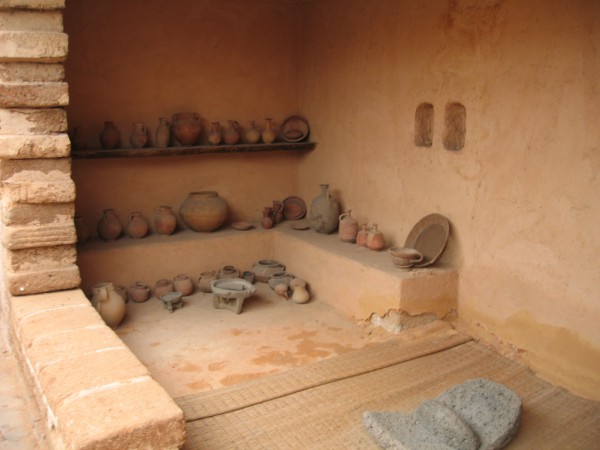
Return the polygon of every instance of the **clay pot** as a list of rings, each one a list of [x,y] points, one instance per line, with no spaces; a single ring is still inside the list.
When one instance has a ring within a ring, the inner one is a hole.
[[[343,242],[347,242],[352,243],[356,242],[358,231],[358,225],[356,221],[351,217],[351,210],[345,210],[339,217],[339,222],[338,235]]]
[[[156,233],[160,235],[171,235],[175,231],[177,223],[177,219],[170,206],[161,205],[155,209],[154,218],[154,228]]]
[[[299,304],[303,304],[308,302],[310,298],[310,295],[305,285],[304,285],[299,284],[292,288],[293,292],[291,297],[292,301]]]
[[[181,113],[177,113],[173,115],[171,128],[174,136],[181,146],[193,146],[198,142],[202,129],[199,115],[194,112],[183,112]]]
[[[245,139],[248,144],[254,144],[258,143],[261,137],[261,132],[256,125],[255,121],[251,121],[250,124],[250,128],[248,128],[245,134]]]
[[[201,292],[208,293],[212,292],[211,285],[214,280],[218,279],[218,275],[216,271],[207,271],[201,273],[197,285],[198,288]]]
[[[122,226],[120,221],[113,209],[104,209],[103,215],[97,225],[97,231],[100,238],[106,241],[112,241],[116,240],[121,236],[122,230]]]
[[[222,134],[220,124],[219,122],[212,122],[211,125],[211,129],[209,133],[208,140],[209,143],[213,145],[218,145],[221,143],[222,139]]]
[[[225,222],[228,212],[228,208],[226,203],[223,199],[219,197],[217,192],[212,191],[191,192],[181,206],[179,212],[182,219],[187,226],[194,231],[203,232],[208,232],[216,230]]]
[[[174,291],[181,292],[183,296],[191,295],[194,291],[194,284],[191,278],[184,274],[179,274],[173,280]]]
[[[282,202],[277,200],[273,200],[273,211],[272,216],[274,224],[277,224],[283,221],[283,204]]]
[[[367,237],[369,232],[367,224],[362,224],[360,229],[357,234],[356,241],[357,245],[366,247],[367,245]]]
[[[269,229],[273,228],[274,224],[273,217],[273,208],[271,207],[265,207],[263,210],[263,216],[261,222],[261,227],[265,229]]]
[[[140,303],[144,302],[148,300],[150,296],[150,287],[142,282],[137,281],[133,285],[129,287],[129,296],[133,302]]]
[[[382,232],[377,229],[377,224],[373,224],[367,236],[366,246],[370,249],[376,251],[382,250],[385,246],[385,241]]]
[[[229,127],[224,134],[223,139],[226,145],[234,145],[238,143],[240,139],[240,129],[238,121],[229,120]]]
[[[284,284],[289,287],[291,281],[295,278],[293,274],[284,271],[280,271],[272,274],[269,278],[268,281],[269,286],[272,288],[279,284]]]
[[[171,136],[170,125],[166,119],[160,116],[159,120],[159,124],[155,132],[155,140],[154,145],[158,148],[164,148],[168,147],[170,142]]]
[[[131,144],[133,148],[142,148],[146,146],[148,142],[148,131],[143,123],[137,122],[133,122],[133,130],[131,134],[129,139]]]
[[[320,194],[312,200],[309,216],[309,224],[312,229],[318,232],[328,234],[334,232],[338,226],[339,218],[340,215],[338,202],[329,194],[329,184],[320,184],[321,191]]]
[[[273,128],[272,119],[268,118],[264,120],[266,120],[266,124],[265,129],[261,132],[262,141],[267,144],[272,143],[276,140],[276,134]]]
[[[76,216],[75,215],[74,222],[77,240],[77,244],[82,244],[86,242],[90,238],[91,234],[91,230],[84,221],[82,217]]]
[[[105,149],[114,149],[119,147],[121,138],[120,137],[120,133],[112,121],[105,121],[104,124],[104,128],[100,134],[100,140],[101,146]]]
[[[146,220],[143,216],[141,212],[133,212],[129,215],[129,219],[126,230],[128,235],[132,238],[138,239],[146,236],[149,230],[149,226]]]
[[[172,282],[170,280],[166,279],[161,279],[156,282],[154,292],[155,297],[160,298],[163,294],[174,291],[174,287]]]
[[[240,276],[240,271],[236,268],[234,266],[228,265],[226,266],[225,266],[219,271],[218,278],[222,279],[225,278],[239,278]]]
[[[92,287],[92,303],[106,324],[113,329],[118,327],[124,318],[126,311],[126,306],[123,297],[117,293],[113,284],[109,282],[99,283]]]
[[[252,267],[256,280],[262,282],[267,282],[272,275],[276,273],[285,271],[285,265],[277,261],[269,259],[262,259],[255,263]]]

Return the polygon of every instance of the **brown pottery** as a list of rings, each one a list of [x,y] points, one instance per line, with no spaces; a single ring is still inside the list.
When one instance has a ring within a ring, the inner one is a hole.
[[[245,139],[248,144],[254,144],[258,143],[261,137],[261,132],[257,126],[256,125],[255,121],[251,121],[250,124],[250,128],[248,128],[245,134]]]
[[[177,219],[170,206],[161,205],[155,209],[154,218],[154,228],[157,234],[162,235],[171,235],[175,231],[177,223]]]
[[[217,192],[213,191],[201,191],[199,192],[191,192],[181,205],[180,210],[180,215],[185,224],[191,229],[198,232],[210,232],[216,230],[225,222],[228,212],[228,207],[225,201],[219,197]]]
[[[214,145],[218,145],[221,143],[222,139],[222,134],[220,124],[219,122],[212,122],[211,125],[211,129],[208,136],[208,140],[210,144]]]
[[[100,143],[104,149],[114,149],[119,147],[120,143],[120,133],[112,121],[105,121],[104,124],[104,128],[100,134]]]
[[[174,291],[174,287],[172,282],[170,280],[166,279],[161,279],[156,282],[154,292],[155,297],[160,298],[163,294]]]
[[[357,245],[366,247],[367,245],[368,227],[368,223],[367,225],[366,223],[361,225],[361,229],[358,231],[356,239],[356,243]]]
[[[92,288],[93,293],[92,300],[93,305],[107,325],[112,328],[117,328],[125,317],[126,307],[123,297],[117,293],[113,284],[109,282],[95,284]]]
[[[130,142],[133,148],[142,148],[146,146],[148,142],[148,131],[143,123],[137,122],[133,122],[133,130],[130,136]]]
[[[340,213],[338,201],[330,196],[328,184],[320,184],[321,193],[312,200],[309,215],[309,224],[312,229],[318,232],[326,234],[332,233],[338,226]]]
[[[173,282],[174,290],[178,292],[181,292],[183,296],[191,295],[194,291],[194,284],[192,280],[188,275],[184,274],[179,274],[174,278]]]
[[[199,115],[194,112],[181,112],[173,115],[172,120],[172,125],[171,125],[174,136],[181,146],[193,146],[198,142],[202,128]]]
[[[262,228],[266,229],[270,229],[273,228],[274,223],[273,218],[273,208],[271,207],[264,207],[263,212],[263,216],[261,222]]]
[[[205,271],[200,274],[197,285],[198,288],[201,292],[208,293],[212,292],[211,285],[214,280],[218,279],[218,275],[216,271]]]
[[[347,242],[352,243],[356,242],[358,231],[358,225],[356,221],[351,217],[351,210],[345,210],[339,217],[339,224],[338,235],[343,242]]]
[[[367,248],[372,249],[370,250],[378,251],[382,250],[385,246],[385,241],[382,232],[378,230],[377,224],[373,224],[367,236]]]
[[[276,134],[273,128],[272,119],[268,118],[264,120],[266,120],[266,124],[265,128],[262,132],[261,136],[264,143],[268,144],[273,143],[276,139]]]
[[[230,145],[234,145],[238,143],[240,139],[240,130],[239,123],[233,120],[229,120],[229,127],[225,132],[223,137],[225,144]]]
[[[133,302],[140,303],[144,302],[148,300],[150,296],[150,287],[143,282],[137,281],[133,285],[129,287],[129,296]]]
[[[98,234],[100,238],[106,241],[113,241],[117,239],[121,236],[122,230],[122,225],[114,210],[110,208],[108,209],[104,209],[103,215],[98,223],[97,228]]]
[[[137,239],[145,237],[147,235],[149,228],[148,224],[146,220],[143,216],[141,212],[132,212],[129,216],[129,220],[127,226],[127,233],[131,238],[135,238]]]
[[[165,148],[169,146],[171,136],[170,125],[166,119],[160,116],[159,120],[159,124],[155,132],[155,140],[154,145],[158,148]]]

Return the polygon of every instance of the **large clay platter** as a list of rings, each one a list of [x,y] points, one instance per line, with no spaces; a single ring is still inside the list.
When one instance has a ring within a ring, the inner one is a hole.
[[[283,123],[281,127],[281,134],[283,139],[288,142],[299,142],[307,138],[310,131],[308,121],[304,117],[298,116],[289,116]]]
[[[285,219],[290,220],[297,220],[301,219],[305,216],[307,211],[305,202],[301,198],[294,196],[290,196],[283,200],[283,215]]]
[[[417,250],[422,253],[424,257],[422,261],[412,266],[414,267],[425,267],[434,264],[441,256],[447,244],[450,228],[450,224],[447,218],[439,214],[430,214],[419,220],[409,233],[405,242],[404,247],[412,248]]]

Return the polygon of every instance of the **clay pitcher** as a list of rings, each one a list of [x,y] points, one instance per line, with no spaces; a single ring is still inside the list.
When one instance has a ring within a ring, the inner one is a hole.
[[[199,115],[194,112],[183,112],[174,114],[172,118],[172,125],[171,125],[174,136],[181,146],[193,146],[198,142],[202,128]]]
[[[130,136],[130,142],[133,148],[141,148],[145,147],[148,142],[148,131],[143,123],[137,122],[133,122],[133,130]]]
[[[222,138],[222,134],[220,124],[219,122],[212,122],[211,125],[211,129],[209,133],[208,140],[211,145],[219,145],[221,142]]]
[[[309,224],[312,229],[318,232],[328,234],[333,232],[337,228],[340,214],[338,201],[329,195],[329,184],[320,184],[321,191],[320,194],[312,200],[309,216]]]
[[[274,224],[273,217],[273,208],[271,207],[264,207],[263,212],[263,216],[261,222],[262,228],[266,229],[270,229],[273,228]]]
[[[240,129],[238,121],[229,120],[229,127],[225,132],[223,137],[225,144],[230,145],[234,145],[238,143],[240,139]]]
[[[177,219],[170,206],[161,205],[155,209],[154,220],[154,228],[157,234],[162,235],[171,235],[175,231],[177,223]]]
[[[377,224],[373,224],[367,236],[366,247],[372,250],[378,251],[382,250],[385,246],[385,241],[382,232],[378,230]]]
[[[132,238],[138,239],[146,236],[148,232],[149,228],[148,224],[146,220],[143,216],[141,212],[132,212],[129,216],[129,220],[127,226],[127,234]]]
[[[192,280],[188,275],[184,274],[178,274],[173,280],[173,287],[176,292],[181,292],[183,296],[191,295],[194,291],[194,284]]]
[[[106,324],[112,328],[117,328],[125,317],[126,307],[123,297],[117,293],[113,284],[108,282],[104,283],[98,283],[92,287],[93,296],[92,297],[92,303]]]
[[[133,302],[140,303],[144,302],[148,300],[150,295],[150,290],[149,286],[142,282],[137,281],[133,285],[129,287],[129,296]]]
[[[168,122],[165,118],[161,117],[159,119],[159,124],[155,132],[155,146],[158,148],[165,148],[169,146],[171,134],[170,130],[170,126]]]
[[[250,128],[246,131],[245,135],[245,139],[248,144],[254,144],[258,143],[261,137],[261,133],[257,126],[256,125],[255,121],[251,121],[250,124]]]
[[[264,143],[268,144],[273,143],[276,139],[276,134],[273,128],[272,119],[268,118],[264,120],[266,120],[266,124],[265,128],[262,132],[261,136]]]
[[[121,235],[123,229],[120,221],[114,210],[109,208],[110,209],[104,209],[103,215],[97,225],[97,231],[100,238],[106,241],[113,241],[118,239]]]
[[[162,295],[166,293],[173,292],[174,288],[173,284],[170,280],[166,279],[161,279],[156,282],[154,291],[154,295],[159,299]]]
[[[100,143],[104,149],[114,149],[119,147],[120,143],[120,133],[112,121],[105,121],[104,124],[104,128],[100,134]]]
[[[352,243],[356,242],[358,231],[358,225],[356,221],[351,217],[351,210],[345,210],[339,217],[339,224],[338,235],[343,242],[347,242]]]
[[[367,225],[366,223],[361,225],[361,227],[360,231],[358,231],[356,239],[356,244],[360,246],[366,247],[367,245],[367,238],[369,230],[368,229],[368,223]]]

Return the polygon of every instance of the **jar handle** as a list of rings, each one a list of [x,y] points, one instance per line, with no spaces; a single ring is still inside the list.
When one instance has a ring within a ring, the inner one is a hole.
[[[340,222],[343,218],[348,216],[348,213],[342,213],[339,217],[338,221],[339,220]]]

